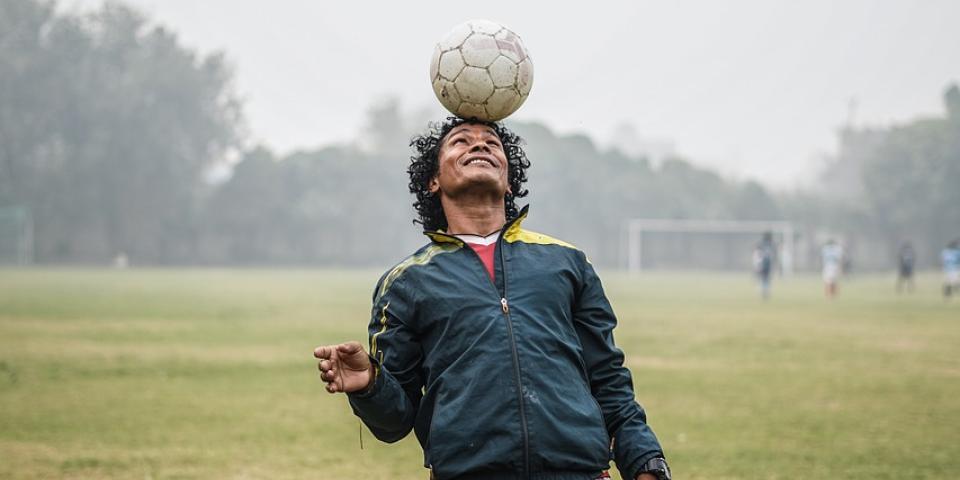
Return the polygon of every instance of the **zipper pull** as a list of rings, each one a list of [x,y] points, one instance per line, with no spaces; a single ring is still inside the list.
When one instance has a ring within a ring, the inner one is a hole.
[[[501,302],[502,309],[504,314],[509,314],[509,307],[506,298],[501,298],[500,302]]]

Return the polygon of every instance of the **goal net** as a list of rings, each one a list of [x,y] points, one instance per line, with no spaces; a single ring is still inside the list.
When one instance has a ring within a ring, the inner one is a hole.
[[[22,207],[0,207],[0,265],[27,265],[33,262],[33,232],[32,219],[27,209]]]
[[[792,274],[794,265],[794,228],[790,222],[778,221],[760,221],[645,219],[632,219],[624,222],[624,263],[629,272],[638,272],[654,269],[735,270],[748,270],[753,268],[752,257],[754,249],[764,234],[770,233],[776,250],[776,267],[785,275]]]

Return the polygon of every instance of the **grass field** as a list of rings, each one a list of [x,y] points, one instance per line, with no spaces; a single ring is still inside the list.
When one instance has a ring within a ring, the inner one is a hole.
[[[315,345],[364,338],[371,292],[378,272],[226,270],[0,270],[0,478],[61,478],[426,479],[420,450],[412,436],[393,446],[380,443],[362,429],[342,397],[325,394],[310,353]],[[889,277],[857,277],[842,284],[838,300],[825,301],[817,278],[800,277],[775,283],[772,302],[760,303],[747,275],[651,274],[636,278],[610,274],[604,276],[609,297],[620,317],[617,339],[633,372],[638,396],[665,448],[677,479],[900,478],[960,478],[960,302],[946,303],[939,296],[939,275],[922,275],[915,295],[896,296]]]

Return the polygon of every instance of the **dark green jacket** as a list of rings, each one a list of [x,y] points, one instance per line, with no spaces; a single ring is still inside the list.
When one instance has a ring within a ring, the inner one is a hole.
[[[372,388],[364,394],[349,394],[353,410],[379,439],[390,443],[406,436],[413,427],[424,452],[426,465],[438,479],[591,479],[608,467],[612,456],[625,478],[633,478],[644,461],[663,453],[634,396],[631,377],[611,333],[617,322],[597,275],[583,253],[569,244],[520,228],[528,209],[503,228],[494,253],[496,283],[492,283],[477,254],[459,239],[439,232],[427,232],[433,241],[386,273],[379,281],[374,294],[369,347],[378,371]]]

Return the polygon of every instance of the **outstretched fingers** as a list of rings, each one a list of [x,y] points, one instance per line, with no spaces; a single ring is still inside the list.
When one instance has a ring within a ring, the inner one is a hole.
[[[331,394],[336,393],[339,391],[339,387],[337,383],[335,382],[328,382],[325,387],[326,391]]]
[[[327,383],[325,387],[329,393],[335,393],[341,390],[339,383],[343,383],[338,377],[338,367],[339,363],[338,348],[340,345],[318,346],[314,351],[314,356],[319,359],[318,368],[320,372],[321,380]]]
[[[330,393],[354,391],[369,383],[369,379],[365,384],[363,380],[371,378],[371,364],[363,345],[356,341],[350,341],[338,344],[322,346],[314,348],[314,357],[319,360],[317,365],[322,381],[327,382],[326,389]]]
[[[320,371],[322,381],[323,380],[326,382],[331,382],[335,380],[337,374],[334,362],[327,360],[323,360],[318,363],[318,368]]]

